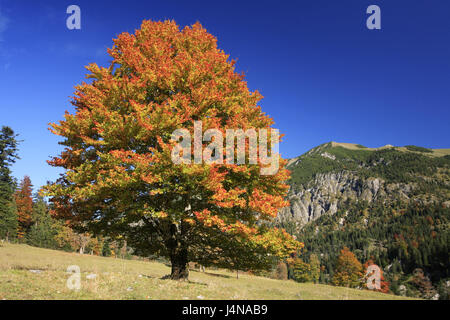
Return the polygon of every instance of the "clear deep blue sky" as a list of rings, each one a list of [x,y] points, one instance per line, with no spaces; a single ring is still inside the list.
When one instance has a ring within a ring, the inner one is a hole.
[[[286,135],[280,149],[284,157],[294,157],[319,144],[330,141],[359,143],[370,147],[413,144],[433,148],[450,148],[450,1],[429,0],[389,1],[374,0],[242,1],[137,1],[98,1],[64,0],[42,1],[0,0],[0,125],[10,125],[24,141],[20,146],[21,159],[12,168],[17,179],[28,173],[36,187],[57,178],[58,170],[47,165],[45,160],[59,152],[58,138],[47,130],[47,123],[61,120],[65,110],[74,111],[69,102],[74,86],[84,80],[85,66],[93,61],[105,66],[109,60],[105,49],[112,46],[112,38],[124,31],[134,32],[143,19],[161,20],[173,19],[181,26],[190,25],[198,21],[217,38],[220,47],[238,61],[237,69],[246,73],[249,86],[252,90],[257,89],[263,94],[262,108],[275,119],[275,126]],[[66,9],[71,3],[81,7],[82,30],[67,30],[66,25]],[[372,4],[380,5],[382,30],[366,29],[366,8]]]

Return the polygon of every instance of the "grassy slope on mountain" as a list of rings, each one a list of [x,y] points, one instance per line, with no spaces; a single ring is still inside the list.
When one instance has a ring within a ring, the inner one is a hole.
[[[306,187],[307,183],[311,181],[316,174],[329,172],[348,171],[356,172],[361,178],[378,177],[390,182],[410,183],[414,182],[420,184],[419,189],[426,188],[439,193],[440,197],[450,199],[449,186],[445,183],[450,180],[450,149],[435,149],[431,153],[420,151],[420,147],[411,151],[404,147],[395,147],[387,146],[375,149],[360,147],[355,144],[349,144],[330,142],[312,149],[300,157],[291,160],[288,167],[291,171],[291,179],[290,183],[294,190],[300,186]],[[431,182],[429,178],[434,178]],[[448,154],[443,156],[437,155]]]
[[[287,299],[291,300],[308,299],[403,299],[401,297],[364,290],[360,290],[308,283],[300,284],[291,280],[285,281],[243,274],[236,280],[236,274],[223,270],[213,270],[207,269],[205,273],[191,271],[189,282],[181,282],[160,279],[170,273],[170,268],[162,263],[101,257],[31,247],[26,245],[0,244],[0,299],[145,299],[223,299],[227,300],[244,299]],[[65,271],[69,265],[79,265],[81,272],[81,291],[69,290],[66,285],[69,275]],[[85,276],[94,272],[98,277],[90,280]],[[41,270],[37,274],[29,270]]]

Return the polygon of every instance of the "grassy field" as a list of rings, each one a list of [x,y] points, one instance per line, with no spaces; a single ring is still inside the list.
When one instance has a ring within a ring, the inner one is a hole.
[[[142,299],[270,299],[343,299],[406,299],[401,297],[368,291],[314,284],[300,284],[290,280],[284,281],[254,276],[242,275],[236,280],[236,274],[221,270],[208,270],[201,272],[191,270],[188,282],[181,282],[160,279],[170,272],[170,268],[161,263],[83,255],[14,244],[0,244],[0,299]],[[81,271],[81,289],[77,291],[68,289],[66,283],[70,275],[66,271],[69,265],[78,265]],[[95,278],[91,280],[92,274],[96,274]]]

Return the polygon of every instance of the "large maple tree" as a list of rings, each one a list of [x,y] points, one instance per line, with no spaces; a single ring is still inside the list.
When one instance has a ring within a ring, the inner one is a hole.
[[[206,31],[199,23],[180,29],[174,21],[155,22],[145,20],[135,34],[121,33],[114,41],[113,47],[107,51],[112,59],[110,67],[101,67],[94,63],[87,66],[89,81],[77,86],[72,102],[76,109],[75,114],[65,113],[65,120],[51,126],[52,132],[63,137],[64,152],[48,162],[53,166],[65,168],[65,172],[58,181],[45,187],[45,193],[53,203],[53,214],[67,220],[72,226],[99,234],[122,237],[140,254],[155,254],[169,258],[172,265],[171,279],[187,279],[189,261],[203,264],[254,270],[268,268],[275,258],[282,258],[303,246],[281,229],[269,228],[265,222],[274,218],[280,208],[288,205],[285,198],[289,173],[284,167],[286,162],[279,157],[280,169],[273,175],[261,175],[262,161],[252,164],[207,163],[177,164],[172,161],[171,152],[175,143],[171,138],[173,131],[182,128],[194,133],[194,122],[201,121],[203,131],[214,128],[224,132],[228,128],[253,129],[270,129],[274,121],[262,112],[258,104],[262,96],[256,91],[250,92],[243,76],[235,71],[235,62],[217,47],[217,39]]]

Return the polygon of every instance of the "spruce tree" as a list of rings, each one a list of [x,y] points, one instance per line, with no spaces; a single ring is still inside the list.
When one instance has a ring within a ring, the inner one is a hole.
[[[17,136],[12,129],[6,126],[3,126],[0,132],[0,238],[8,240],[15,237],[18,228],[17,221],[17,211],[13,199],[13,195],[15,187],[14,181],[11,175],[10,166],[19,158],[17,154],[17,146],[18,142],[16,138]]]
[[[32,213],[33,223],[27,236],[27,243],[31,245],[40,247],[49,248],[56,248],[55,236],[57,232],[53,225],[53,220],[50,215],[47,206],[45,202],[42,198],[37,198],[33,204],[33,209]]]
[[[311,277],[314,282],[315,283],[319,282],[320,274],[320,262],[318,256],[315,254],[311,254],[310,258],[311,276]]]
[[[103,244],[102,253],[102,255],[107,257],[111,256],[112,252],[111,251],[110,244],[110,240],[108,239],[106,239]]]

